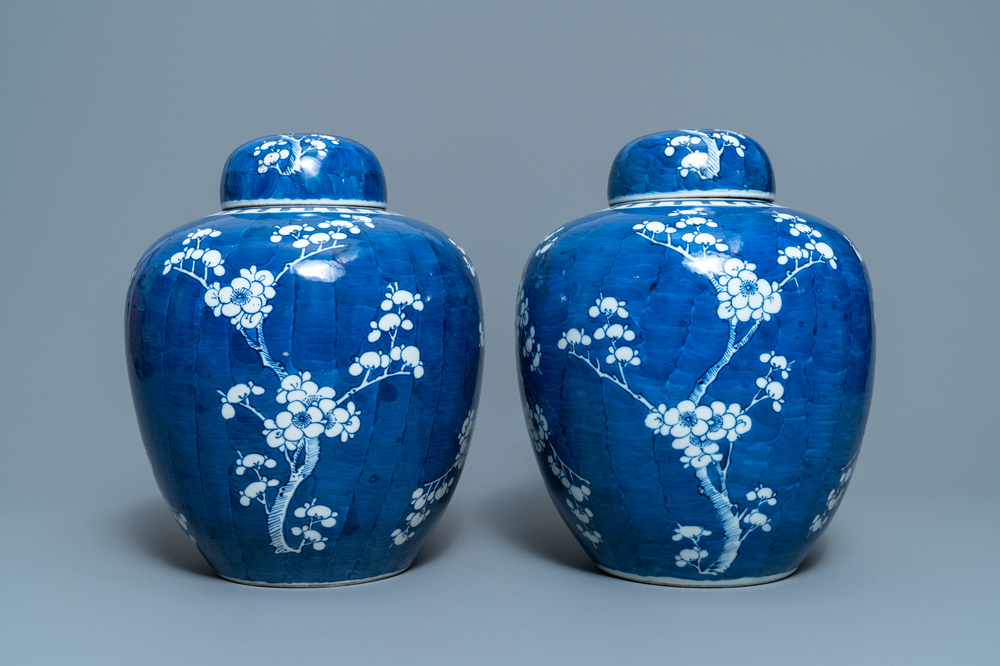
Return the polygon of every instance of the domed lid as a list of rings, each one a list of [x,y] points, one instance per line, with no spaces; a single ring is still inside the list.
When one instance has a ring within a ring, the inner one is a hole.
[[[263,137],[242,145],[230,155],[225,165],[221,186],[222,209],[266,205],[350,205],[386,208],[386,191],[384,175],[379,161],[371,151],[361,144],[348,139],[319,134],[283,134]]]
[[[645,199],[699,198],[708,197],[760,199],[770,201],[774,199],[775,189],[772,167],[764,150],[757,142],[741,134],[722,130],[679,130],[650,134],[628,143],[617,155],[611,169],[608,186],[608,198],[611,205]]]

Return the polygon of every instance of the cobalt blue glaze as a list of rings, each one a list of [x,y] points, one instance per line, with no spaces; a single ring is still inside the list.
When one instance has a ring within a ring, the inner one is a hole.
[[[651,182],[636,162],[649,163],[649,145],[664,153],[677,136],[711,137],[723,158],[718,174],[705,173],[706,190],[740,190],[725,197],[695,198],[685,180],[674,192],[661,182],[642,199],[622,203],[559,228],[541,242],[526,266],[518,299],[519,372],[528,429],[548,488],[559,511],[591,558],[605,571],[637,581],[683,586],[735,586],[775,581],[794,572],[831,519],[853,472],[870,406],[874,361],[874,329],[869,280],[861,258],[845,235],[820,219],[766,201],[774,187],[767,156],[755,142],[736,134],[711,130],[646,136],[622,150],[611,169],[610,194],[641,191]],[[738,136],[745,156],[721,136]],[[739,174],[725,171],[737,163]]]
[[[773,172],[768,158],[762,147],[754,140],[739,133],[717,130],[681,130],[653,134],[636,139],[622,148],[612,166],[608,187],[608,199],[612,205],[667,194],[675,198],[687,196],[722,196],[773,200],[775,192]]]
[[[297,201],[328,205],[355,205],[384,208],[386,204],[385,180],[379,161],[367,147],[346,138],[312,134],[285,134],[265,137],[246,143],[231,154],[225,165],[220,194],[223,208],[256,205],[279,205]]]
[[[157,481],[171,510],[217,573],[234,581],[268,585],[328,585],[361,582],[398,573],[410,565],[443,512],[464,464],[473,427],[482,361],[481,295],[471,262],[450,238],[423,223],[373,207],[310,205],[310,200],[359,195],[334,187],[303,190],[291,185],[283,189],[284,206],[233,207],[183,226],[158,240],[139,261],[128,293],[127,334],[130,379],[140,428]],[[318,137],[331,146],[326,157],[336,169],[368,150],[352,142],[323,135],[295,135]],[[276,192],[245,180],[231,192]],[[231,156],[222,182],[235,182],[231,168],[246,147]],[[290,168],[287,178],[299,178],[302,170]],[[370,182],[385,182],[375,160],[378,173]]]

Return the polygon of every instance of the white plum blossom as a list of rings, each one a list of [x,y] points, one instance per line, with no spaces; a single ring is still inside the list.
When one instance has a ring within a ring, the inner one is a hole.
[[[819,531],[827,522],[831,514],[840,502],[853,473],[856,460],[855,456],[842,470],[836,485],[829,491],[825,501],[825,506],[821,513],[815,515],[809,529],[810,534]]]
[[[308,371],[286,376],[282,381],[275,400],[279,403],[284,404],[298,401],[310,405],[324,399],[331,399],[335,397],[335,389],[328,387],[321,387],[311,380],[311,373]]]
[[[742,435],[749,431],[752,425],[750,417],[744,413],[741,406],[735,402],[728,406],[720,401],[713,401],[710,406],[712,412],[711,417],[707,420],[708,430],[704,437],[712,441],[717,441],[725,439],[733,443]]]
[[[599,340],[606,338],[613,340],[623,339],[630,342],[636,338],[635,333],[629,329],[627,325],[607,323],[594,331],[593,338]],[[585,343],[583,344],[589,344],[589,341]],[[575,329],[570,330],[575,332]]]
[[[438,478],[414,490],[411,495],[411,504],[413,511],[406,516],[404,526],[393,531],[390,535],[393,545],[401,545],[416,535],[416,528],[429,518],[433,505],[451,491],[466,460],[475,422],[475,408],[471,408],[458,434],[458,450],[451,466]]]
[[[235,474],[242,477],[248,470],[258,472],[258,477],[260,476],[259,471],[261,468],[272,469],[276,467],[277,463],[275,460],[263,455],[254,453],[238,457],[236,461]]]
[[[733,147],[738,156],[744,157],[746,148],[746,146],[739,140],[745,138],[745,136],[731,133],[713,133],[712,137],[721,139],[724,143],[726,147]]]
[[[524,294],[523,289],[520,289],[517,300],[517,312],[516,317],[518,325],[523,328],[528,325],[529,317],[529,304],[527,299]]]
[[[723,458],[718,444],[711,440],[690,435],[690,436],[676,439],[671,443],[674,449],[683,450],[683,455],[679,458],[685,467],[690,466],[696,469],[704,468],[713,463],[721,462]]]
[[[688,565],[697,563],[703,558],[707,557],[709,554],[707,550],[697,548],[691,549],[682,549],[675,557],[675,565],[679,567],[683,567]]]
[[[455,467],[453,465],[446,474],[423,487],[415,489],[411,496],[411,505],[414,510],[405,517],[405,524],[404,528],[398,528],[391,533],[390,537],[395,545],[401,545],[416,535],[415,529],[429,518],[433,504],[441,499],[450,492],[456,480],[456,476],[450,476]]]
[[[524,404],[530,439],[536,454],[543,454],[548,449],[547,466],[568,494],[566,502],[570,512],[577,520],[577,527],[582,537],[596,547],[602,542],[602,535],[590,524],[594,517],[593,509],[585,505],[592,493],[589,482],[566,465],[550,442],[549,422],[541,406],[528,400]],[[558,349],[575,348],[579,345],[589,346],[593,339],[582,330],[574,328],[564,332],[557,344]],[[613,298],[599,298],[591,311],[599,315],[604,309],[607,317],[616,314],[627,318],[628,314],[624,307],[625,303]],[[518,321],[524,334],[530,339],[534,337],[534,328],[529,326],[529,313],[528,302],[521,290],[518,295]],[[614,331],[618,337],[624,337],[625,329],[620,327]],[[625,364],[640,360],[634,355],[623,360]],[[614,353],[614,346],[608,349]]]
[[[291,529],[292,535],[302,535],[304,545],[310,545],[315,550],[320,551],[325,549],[327,545],[323,542],[329,541],[327,537],[323,537],[321,533],[316,530],[308,529],[303,530],[302,528],[296,526]]]
[[[188,520],[184,514],[174,510],[171,506],[170,508],[172,515],[188,536],[192,542],[197,544],[197,541],[190,530]]]
[[[740,157],[744,156],[746,147],[741,141],[742,135],[725,132],[713,132],[711,136],[692,130],[687,130],[688,134],[675,136],[664,146],[664,154],[669,157],[675,154],[676,150],[683,149],[687,151],[677,168],[680,176],[685,179],[692,170],[701,180],[708,180],[718,177],[720,156],[726,149],[733,149]]]
[[[672,448],[684,451],[680,461],[695,468],[702,468],[714,462],[720,462],[723,457],[717,442],[724,440],[733,442],[751,429],[752,422],[737,403],[728,406],[720,401],[713,402],[711,406],[697,405],[692,400],[685,400],[669,410],[665,404],[661,404],[647,414],[644,425],[660,435],[673,437]]]
[[[185,258],[185,252],[180,251],[175,253],[165,260],[163,273],[164,275],[170,272],[171,268],[181,265]]]
[[[675,233],[677,229],[662,222],[647,220],[632,226],[633,230],[647,231],[651,234],[665,233],[670,234]]]
[[[200,259],[206,268],[211,268],[215,276],[220,276],[224,275],[225,269],[223,265],[225,262],[219,250],[211,249],[204,252]]]
[[[806,257],[807,253],[797,246],[790,246],[778,250],[779,256],[776,263],[783,265],[786,264],[790,261],[797,261]]]
[[[765,502],[772,506],[776,505],[775,493],[771,488],[760,485],[752,491],[748,492],[746,496],[748,501],[758,501]]]
[[[324,527],[329,528],[336,526],[338,513],[333,511],[328,507],[322,505],[311,503],[307,503],[302,506],[297,508],[294,512],[295,517],[300,519],[307,518],[314,519]]]
[[[388,368],[391,362],[390,356],[379,351],[368,351],[356,358],[349,368],[349,373],[353,376],[358,376],[367,371],[369,373],[374,370]]]
[[[687,243],[693,243],[703,245],[714,245],[721,242],[719,238],[718,240],[713,234],[702,232],[697,233],[691,232],[681,235],[681,240]]]
[[[717,228],[718,224],[714,221],[701,215],[691,215],[685,212],[679,211],[675,211],[668,214],[671,217],[680,217],[682,218],[672,223],[678,229],[684,229],[692,226],[696,232],[701,231],[702,226],[713,228]],[[701,209],[695,209],[696,212]]]
[[[411,345],[404,345],[394,347],[390,350],[389,357],[391,361],[397,361],[401,362],[404,369],[412,368],[414,378],[420,378],[424,372],[423,364],[420,358],[420,353],[418,347]]]
[[[743,522],[747,523],[754,528],[758,527],[766,532],[771,530],[770,519],[764,514],[757,509],[754,509],[743,518]]]
[[[403,289],[396,289],[392,292],[391,301],[394,305],[406,306],[413,305],[414,309],[419,311],[423,309],[423,304],[420,294],[415,294]],[[381,309],[388,310],[384,301]]]
[[[807,224],[805,224],[804,220],[799,222],[794,222],[790,225],[789,232],[792,236],[797,236],[801,235],[807,237],[812,237],[819,238],[823,235],[819,231]],[[794,218],[797,220],[802,220],[802,218]]]
[[[529,365],[530,372],[540,372],[541,352],[541,345],[535,340],[535,329],[533,325],[527,329],[522,347],[522,356],[526,357],[530,357],[531,361]]]
[[[220,251],[213,249],[205,249],[200,246],[204,239],[217,237],[221,235],[221,231],[209,228],[204,228],[188,233],[182,244],[189,246],[184,250],[176,252],[164,261],[163,275],[169,273],[172,268],[193,276],[197,279],[202,280],[198,275],[197,263],[201,262],[203,274],[207,278],[208,268],[217,276],[225,275],[225,260]],[[190,260],[192,263],[190,268],[185,268],[184,262]],[[195,245],[189,245],[192,241]]]
[[[703,536],[708,536],[713,533],[710,531],[698,526],[679,526],[675,529],[675,533],[672,537],[672,540],[677,541],[685,538],[694,540]]]
[[[776,314],[781,309],[781,295],[777,284],[757,277],[753,270],[757,267],[734,257],[724,263],[724,274],[719,277],[718,282],[725,288],[717,295],[720,302],[717,312],[720,319],[746,321],[763,319],[768,322],[772,314]]]
[[[291,135],[281,135],[276,139],[267,141],[256,147],[252,155],[257,158],[257,172],[265,175],[271,168],[284,177],[300,171],[312,176],[319,171],[321,162],[328,154],[328,144],[339,145],[339,141],[333,137],[322,135],[309,135],[298,137]]]
[[[823,237],[822,232],[807,223],[804,218],[784,213],[771,213],[776,222],[788,223],[788,233],[794,237],[799,237],[806,241],[803,246],[790,246],[779,250],[778,264],[784,265],[794,261],[797,268],[800,260],[805,260],[807,264],[821,261],[826,263],[833,269],[837,269],[837,258],[833,249],[827,242],[815,240]],[[813,252],[819,255],[818,259],[814,256]]]
[[[682,230],[687,229],[680,237],[680,241],[687,244],[689,251],[691,244],[701,245],[706,252],[710,246],[720,252],[728,250],[729,246],[724,240],[713,233],[707,232],[707,228],[719,227],[715,221],[700,215],[690,215],[678,211],[669,213],[669,216],[685,216],[681,219],[670,223],[649,220],[633,225],[633,229],[638,231],[639,235],[651,240],[656,243],[677,250],[677,246],[673,245],[669,235]],[[655,236],[660,233],[668,234],[666,241],[656,239]]]
[[[665,404],[661,404],[646,416],[645,423],[648,428],[658,432],[663,436],[671,436],[675,438],[685,438],[693,434],[696,438],[706,435],[709,430],[708,422],[713,416],[713,410],[709,407],[702,405],[696,405],[692,400],[683,400],[675,407],[667,408]]]
[[[273,421],[269,419],[264,422],[268,444],[273,447],[293,450],[298,447],[298,442],[304,438],[316,438],[325,431],[325,415],[317,406],[309,405],[299,401],[294,401],[288,404],[287,410],[279,413]]]
[[[320,551],[325,549],[328,538],[322,535],[315,527],[320,526],[326,528],[333,528],[337,523],[338,513],[326,506],[318,504],[313,500],[295,509],[292,515],[301,520],[309,520],[305,526],[293,526],[290,531],[293,536],[301,536],[302,540],[300,548],[309,545],[315,550]]]
[[[595,305],[590,307],[589,312],[590,317],[594,318],[603,314],[607,317],[615,315],[621,318],[628,318],[629,316],[625,301],[619,301],[615,298],[611,297],[605,297],[602,295],[595,301]]]
[[[238,384],[232,387],[224,394],[218,392],[223,396],[219,399],[223,406],[221,410],[223,418],[227,420],[234,418],[236,414],[235,405],[243,404],[252,395],[262,395],[265,391],[264,387],[256,386],[251,380],[246,383]]]
[[[827,516],[823,514],[817,514],[813,519],[809,529],[810,534],[819,530],[824,526],[827,520]]]
[[[278,479],[267,479],[267,477],[263,477],[258,480],[250,483],[244,489],[239,492],[241,506],[248,507],[255,499],[267,507],[266,494],[268,489],[279,485]]]
[[[186,238],[182,243],[183,245],[187,245],[194,241],[199,241],[204,238],[211,237],[219,237],[222,233],[221,231],[209,228],[202,228],[188,233]]]
[[[319,400],[318,409],[324,414],[326,422],[325,435],[332,438],[340,438],[342,442],[346,442],[356,434],[360,428],[361,423],[360,418],[361,411],[357,409],[353,400],[343,406],[339,406],[331,399]]]
[[[268,270],[258,270],[254,265],[249,269],[240,269],[240,276],[234,279],[231,284],[220,288],[217,282],[207,290],[204,299],[206,304],[213,309],[215,316],[223,315],[230,318],[230,323],[240,328],[251,329],[256,328],[263,318],[273,308],[266,303],[276,295],[272,286],[275,276]]]
[[[456,455],[454,464],[457,469],[462,469],[466,460],[475,422],[475,409],[472,409],[463,423],[459,436],[459,450]]]
[[[607,355],[604,361],[609,364],[631,365],[635,366],[640,365],[641,360],[636,351],[628,346],[617,347],[609,346]]]
[[[592,340],[585,332],[575,328],[571,328],[570,330],[563,332],[560,340],[557,344],[558,349],[565,349],[569,346],[574,346],[578,344],[582,344],[586,346],[591,344]]]
[[[328,244],[325,249],[337,247],[336,241],[347,239],[348,235],[345,231],[355,234],[360,233],[360,229],[349,220],[321,221],[316,223],[279,225],[275,226],[275,230],[270,237],[270,242],[279,243],[288,238],[293,239],[292,247],[299,249],[307,248],[311,245],[318,245],[322,250],[324,245]]]
[[[675,557],[675,566],[681,567],[692,566],[698,573],[705,573],[701,566],[701,560],[709,555],[708,551],[700,546],[699,542],[702,537],[712,535],[711,531],[698,526],[679,525],[674,529],[673,541],[690,540],[691,547],[682,549]]]
[[[784,403],[785,386],[775,376],[779,376],[783,381],[788,379],[791,365],[784,356],[778,355],[773,351],[761,354],[759,358],[762,363],[767,363],[769,367],[767,374],[756,379],[756,385],[759,390],[754,400],[754,404],[765,397],[772,400],[772,407],[775,412],[780,412]]]
[[[529,419],[528,423],[529,435],[536,452],[541,453],[548,446],[549,432],[549,425],[543,411],[539,405],[529,405],[527,411]]]
[[[827,262],[831,268],[836,269],[837,267],[837,259],[833,250],[826,242],[819,242],[815,244],[815,249]]]
[[[408,306],[417,311],[422,311],[425,306],[420,294],[416,294],[406,290],[399,289],[394,285],[390,285],[379,308],[386,313],[370,322],[371,331],[368,336],[368,342],[375,342],[379,340],[383,333],[388,333],[394,341],[398,329],[412,330],[413,322],[407,318],[404,311]]]
[[[601,541],[601,534],[595,530],[590,529],[589,525],[594,517],[594,511],[585,504],[589,499],[592,492],[589,482],[571,470],[550,445],[548,445],[550,450],[547,460],[548,467],[567,493],[565,501],[570,513],[578,520],[577,528],[581,531],[582,535],[597,546]]]
[[[366,227],[374,229],[375,227],[371,217],[364,215],[359,215],[355,214],[353,215],[341,214],[341,217],[347,219],[352,223],[363,223]],[[357,232],[351,229],[351,233],[357,233],[361,231],[358,228]]]

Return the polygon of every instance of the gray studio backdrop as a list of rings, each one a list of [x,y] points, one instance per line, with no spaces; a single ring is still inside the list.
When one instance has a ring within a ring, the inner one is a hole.
[[[297,2],[5,3],[0,8],[0,299],[2,370],[0,409],[0,661],[11,664],[342,663],[648,663],[741,659],[743,663],[995,663],[998,574],[997,336],[1000,305],[997,219],[1000,5],[992,2],[408,3]],[[647,132],[684,127],[722,127],[748,134],[764,144],[775,165],[779,202],[821,216],[850,234],[867,261],[875,287],[878,331],[877,390],[862,459],[842,510],[799,574],[779,584],[734,590],[684,590],[631,584],[596,573],[549,503],[522,424],[514,368],[513,307],[522,262],[543,234],[570,220],[604,207],[607,170],[621,145]],[[390,208],[436,225],[463,245],[479,270],[486,310],[487,356],[479,421],[465,474],[447,514],[411,571],[364,587],[269,591],[215,579],[160,500],[135,425],[125,372],[122,325],[125,290],[133,264],[152,241],[175,226],[218,210],[218,178],[228,152],[251,137],[289,131],[337,133],[373,148],[386,170]]]

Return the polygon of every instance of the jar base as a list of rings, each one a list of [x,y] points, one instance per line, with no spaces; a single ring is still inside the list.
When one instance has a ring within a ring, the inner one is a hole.
[[[795,573],[796,569],[783,573],[760,577],[748,577],[724,580],[711,580],[699,581],[672,577],[644,576],[613,570],[599,565],[595,565],[602,571],[610,575],[635,582],[665,586],[699,588],[719,588],[753,586],[774,582],[788,577]]]
[[[330,582],[308,583],[274,583],[244,580],[226,576],[216,573],[221,578],[228,581],[244,585],[261,587],[284,588],[309,588],[338,587],[354,585],[378,581],[398,575],[406,571],[410,567],[408,566],[397,571],[373,577],[361,579]]]

